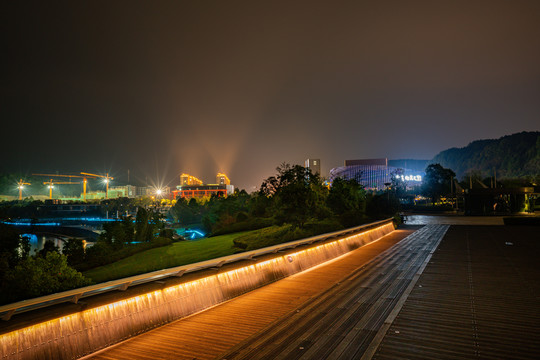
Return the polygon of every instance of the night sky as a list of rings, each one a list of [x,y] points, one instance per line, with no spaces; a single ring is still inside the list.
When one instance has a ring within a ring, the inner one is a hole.
[[[133,1],[5,2],[1,5],[2,51],[0,172],[109,172],[123,185],[129,168],[132,181],[178,185],[178,175],[184,171],[212,183],[218,171],[226,172],[234,185],[251,191],[282,162],[302,163],[307,157],[321,158],[324,175],[347,159],[382,157],[428,159],[450,147],[461,147],[476,139],[493,138],[522,131],[540,131],[540,0],[476,1],[355,1],[346,2],[328,1],[169,1]]]

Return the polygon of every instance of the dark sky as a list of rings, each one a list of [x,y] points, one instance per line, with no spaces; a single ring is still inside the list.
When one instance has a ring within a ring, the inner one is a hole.
[[[233,184],[251,191],[282,162],[301,163],[308,157],[321,158],[324,174],[347,159],[380,157],[429,159],[446,148],[464,146],[475,139],[494,138],[517,132],[540,130],[540,0],[474,1],[357,1],[322,1],[189,1],[133,1],[5,2],[1,5],[2,65],[0,112],[2,121],[1,162],[0,171],[35,172],[109,172],[125,183],[128,168],[132,178],[176,185],[179,173],[186,172],[212,183],[218,170],[228,174]]]

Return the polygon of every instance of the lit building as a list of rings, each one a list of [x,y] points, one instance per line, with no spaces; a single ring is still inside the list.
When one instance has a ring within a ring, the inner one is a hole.
[[[353,179],[362,185],[367,189],[372,190],[384,190],[387,184],[391,183],[393,177],[401,179],[409,187],[421,184],[422,177],[417,171],[389,166],[387,158],[373,159],[349,160],[344,161],[346,166],[334,168],[330,170],[330,182],[337,178],[342,178],[348,180]]]
[[[136,196],[139,197],[151,196],[151,194],[152,188],[147,186],[137,186],[136,189]]]
[[[321,172],[320,159],[307,159],[305,162],[305,168],[307,168],[311,170],[312,174],[317,174],[321,175]]]
[[[226,174],[220,173],[218,173],[216,179],[216,183],[220,185],[230,185],[230,181]]]
[[[115,190],[119,191],[122,195],[122,197],[134,198],[137,194],[137,190],[136,186],[130,185],[123,185],[125,186],[120,186],[109,188],[109,193],[111,190]]]
[[[173,198],[187,198],[185,199],[211,197],[212,195],[223,196],[227,196],[227,185],[210,184],[212,185],[201,185],[183,186],[179,186],[178,189],[173,191]]]
[[[185,199],[211,197],[212,195],[221,196],[226,196],[234,193],[234,186],[230,184],[230,181],[226,174],[218,173],[216,179],[217,184],[203,184],[198,178],[185,174],[181,174],[181,182],[180,186],[177,186],[177,190],[172,191],[172,199],[181,198],[187,198]]]
[[[140,189],[145,189],[129,185],[121,186],[110,187],[108,191],[108,198],[112,199],[117,198],[124,197],[133,198],[139,195],[138,193]],[[107,197],[107,193],[104,191],[95,191],[86,193],[86,199],[91,200],[99,199],[103,199]]]
[[[180,186],[188,186],[199,185],[203,185],[203,182],[197,178],[188,174],[183,173],[183,174],[180,175]]]

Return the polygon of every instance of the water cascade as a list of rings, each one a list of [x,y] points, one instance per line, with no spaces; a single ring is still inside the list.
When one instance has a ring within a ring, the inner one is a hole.
[[[74,359],[88,354],[164,324],[203,310],[264,285],[323,263],[378,239],[394,230],[393,223],[389,222],[381,226],[339,239],[284,253],[278,253],[253,264],[231,270],[224,268],[221,272],[161,289],[137,296],[81,311],[65,316],[26,327],[0,335],[1,360],[38,359]]]

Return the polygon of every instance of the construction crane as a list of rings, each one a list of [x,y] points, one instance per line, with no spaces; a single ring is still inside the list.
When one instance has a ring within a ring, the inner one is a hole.
[[[71,180],[71,178],[82,178],[83,186],[83,200],[86,201],[86,189],[87,181],[86,177],[78,175],[73,175],[69,174],[65,175],[61,174],[34,174],[32,175],[51,177],[57,177],[68,178],[70,182]]]
[[[114,180],[114,178],[109,176],[109,175],[107,172],[105,176],[101,175],[94,174],[83,172],[79,173],[88,177],[99,178],[103,178],[106,184],[106,199],[108,199],[108,195],[109,183],[111,180]]]
[[[50,179],[50,181],[44,182],[43,183],[44,185],[48,185],[49,191],[49,199],[52,199],[52,191],[54,187],[54,185],[67,184],[80,184],[80,182],[61,182],[53,181],[53,179]]]
[[[22,190],[24,187],[24,185],[31,185],[30,183],[26,183],[21,178],[17,183],[19,191],[19,200],[22,200]]]

